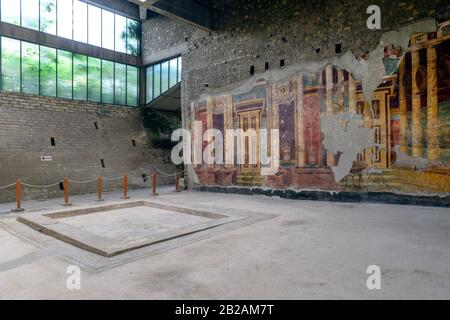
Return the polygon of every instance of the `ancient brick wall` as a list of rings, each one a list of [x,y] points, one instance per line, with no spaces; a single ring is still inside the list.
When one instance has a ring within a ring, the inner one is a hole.
[[[0,93],[0,187],[13,182],[19,178],[26,183],[36,185],[47,185],[59,181],[66,176],[73,180],[79,181],[92,180],[99,176],[106,178],[118,177],[128,173],[130,187],[146,186],[144,175],[148,176],[154,165],[172,173],[175,169],[170,162],[168,151],[152,148],[151,136],[144,128],[140,110],[136,109],[86,102],[13,93]],[[24,188],[24,199],[61,196],[60,185],[44,189]],[[70,194],[78,194],[96,191],[97,186],[95,182],[87,184],[70,184]],[[15,200],[14,188],[0,191],[0,202]],[[123,185],[120,180],[104,181],[104,189],[117,189]],[[51,157],[51,161],[41,161],[42,156]],[[161,179],[158,183],[167,183],[167,180]],[[53,147],[51,137],[55,141]]]

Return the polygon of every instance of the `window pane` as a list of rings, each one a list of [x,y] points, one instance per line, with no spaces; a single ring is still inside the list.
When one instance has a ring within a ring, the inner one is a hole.
[[[138,69],[135,67],[127,66],[127,105],[137,107],[138,105]]]
[[[58,36],[70,39],[72,39],[72,0],[58,0],[57,5],[58,32]]]
[[[39,0],[22,0],[22,26],[28,28],[36,30],[40,29],[39,28]],[[18,0],[15,1],[19,2]]]
[[[169,72],[168,65],[169,67],[169,63],[168,61],[161,64],[161,93],[163,93],[168,90],[169,86],[168,80],[169,76]]]
[[[158,97],[161,93],[161,87],[160,89],[161,81],[161,76],[160,74],[161,70],[161,66],[160,64],[153,66],[154,70],[154,87],[153,98],[154,98]]]
[[[74,35],[74,40],[85,43],[87,43],[87,4],[78,0],[73,1],[74,19],[74,23],[73,27]]]
[[[178,72],[177,65],[177,59],[172,59],[170,62],[170,66],[169,87],[171,87],[177,84],[177,76]]]
[[[72,98],[72,53],[60,50],[58,50],[58,59],[57,72],[58,76],[57,83],[57,89],[58,97],[68,98]]]
[[[179,83],[181,81],[182,67],[182,59],[180,56],[178,59],[178,79]]]
[[[89,44],[101,47],[102,46],[101,41],[101,22],[102,16],[101,9],[97,7],[90,5],[88,5],[88,23],[89,31],[88,29]]]
[[[74,54],[73,57],[73,99],[87,100],[87,57],[83,55],[78,54]]]
[[[16,0],[1,0],[1,20],[12,24],[20,25],[20,1]]]
[[[126,65],[115,63],[115,104],[124,105],[126,105]]]
[[[153,100],[153,67],[148,67],[146,70],[146,103],[148,103]]]
[[[2,75],[2,90],[7,91],[13,91],[20,92],[20,41],[2,37],[2,53],[1,57],[2,69],[1,71]]]
[[[126,45],[127,29],[126,31],[127,23],[127,19],[124,17],[119,15],[115,15],[115,51],[126,53]]]
[[[108,11],[104,10],[102,10],[102,47],[107,49],[114,50],[114,34],[113,30],[114,24],[114,14]]]
[[[101,60],[96,58],[89,57],[88,60],[88,100],[97,102],[101,102]]]
[[[39,94],[39,46],[37,45],[25,42],[22,42],[22,92],[34,94]]]
[[[56,0],[40,0],[40,31],[56,35]]]
[[[41,67],[40,76],[40,94],[48,96],[56,96],[56,71],[57,67],[56,58],[56,49],[40,46],[40,69]]]
[[[139,46],[140,30],[140,26],[139,22],[135,21],[136,20],[127,19],[127,53],[130,54],[137,56],[139,52]]]
[[[102,63],[102,102],[107,103],[114,103],[114,63],[112,62],[103,60]]]

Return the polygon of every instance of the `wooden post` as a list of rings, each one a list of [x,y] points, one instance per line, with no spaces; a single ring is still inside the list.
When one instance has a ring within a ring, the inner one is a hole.
[[[69,203],[69,191],[68,178],[66,177],[65,176],[63,184],[64,186],[64,206],[71,206],[71,203]]]
[[[100,175],[98,178],[98,197],[97,201],[99,202],[103,202],[105,200],[102,197],[102,178]]]
[[[120,199],[129,199],[130,197],[128,195],[128,180],[127,175],[124,176],[123,185],[123,197]]]
[[[153,173],[152,180],[152,195],[155,196],[159,194],[157,193],[156,192],[156,180],[157,182],[156,177],[157,179],[156,173]]]
[[[16,194],[17,204],[17,208],[10,210],[13,212],[22,212],[26,210],[22,208],[21,207],[21,182],[19,178],[16,183]]]

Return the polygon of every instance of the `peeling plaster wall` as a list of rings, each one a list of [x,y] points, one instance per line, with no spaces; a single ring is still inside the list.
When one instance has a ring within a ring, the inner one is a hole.
[[[450,3],[446,1],[380,1],[375,3],[381,7],[382,30],[368,30],[366,26],[366,8],[374,3],[367,1],[250,1],[226,1],[218,8],[216,18],[219,30],[212,32],[180,27],[180,23],[162,19],[149,20],[143,27],[147,42],[160,41],[164,52],[171,48],[177,48],[183,55],[183,78],[182,109],[184,125],[190,129],[192,120],[197,120],[199,105],[210,98],[233,97],[250,93],[263,81],[268,85],[278,85],[300,74],[316,74],[331,65],[350,74],[361,83],[363,97],[369,104],[369,112],[374,112],[370,106],[373,94],[382,82],[385,74],[384,49],[389,46],[401,49],[400,62],[407,49],[411,34],[418,32],[436,32],[436,24],[450,19]],[[368,137],[373,134],[372,128],[356,125],[357,119],[348,119],[347,132],[343,130],[338,118],[322,114],[320,121],[324,148],[339,154],[335,165],[326,165],[321,168],[307,168],[296,174],[309,179],[307,175],[313,176],[306,187],[293,186],[297,188],[327,189],[342,190],[338,183],[351,171],[352,163],[359,149],[375,144]],[[221,179],[229,180],[225,184],[240,184],[238,173],[231,177],[207,169],[199,172],[190,167],[191,181],[207,184],[222,183]],[[153,28],[154,24],[159,25],[163,20],[166,25],[173,24],[165,41]],[[373,166],[364,172],[365,178],[382,173],[383,169],[390,169],[392,163],[388,168],[377,168]],[[250,185],[267,185],[267,181],[247,179]],[[280,187],[292,187],[293,183],[287,177]],[[407,192],[422,192],[424,188],[418,187]],[[271,93],[267,92],[266,101],[270,108],[270,97]],[[434,192],[449,192],[445,190],[430,188]],[[144,48],[144,56],[154,54]],[[327,178],[331,171],[334,184]],[[398,162],[402,160],[402,154],[398,152]],[[174,37],[182,29],[182,36]],[[438,180],[449,181],[439,175]],[[254,75],[249,74],[251,68],[255,71]],[[373,183],[366,179],[366,185]],[[393,191],[392,184],[387,189]],[[420,159],[408,159],[414,162]],[[195,107],[190,109],[194,101]]]

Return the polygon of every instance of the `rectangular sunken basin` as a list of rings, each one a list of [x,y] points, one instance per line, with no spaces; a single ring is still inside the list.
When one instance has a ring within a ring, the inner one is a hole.
[[[41,232],[78,247],[105,257],[110,257],[136,249],[209,229],[241,219],[244,217],[231,217],[227,215],[147,201],[138,201],[111,205],[37,215],[19,217],[17,220]]]

